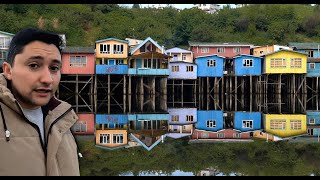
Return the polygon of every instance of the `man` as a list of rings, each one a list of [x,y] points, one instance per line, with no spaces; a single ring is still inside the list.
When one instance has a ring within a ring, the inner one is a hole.
[[[54,94],[58,87],[61,76],[60,70],[61,64],[61,51],[60,47],[62,43],[59,35],[42,31],[37,29],[27,28],[17,33],[13,38],[10,45],[7,60],[2,66],[3,72],[0,77],[0,175],[46,175],[50,176],[63,175],[80,175],[79,170],[79,165],[77,153],[77,145],[74,137],[70,130],[71,126],[75,123],[78,118],[72,109],[70,104],[57,99]]]

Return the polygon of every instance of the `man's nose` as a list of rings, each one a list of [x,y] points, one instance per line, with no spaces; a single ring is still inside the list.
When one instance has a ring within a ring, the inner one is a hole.
[[[40,78],[41,83],[51,84],[53,81],[53,79],[52,74],[48,68],[45,68],[41,74],[41,80]]]

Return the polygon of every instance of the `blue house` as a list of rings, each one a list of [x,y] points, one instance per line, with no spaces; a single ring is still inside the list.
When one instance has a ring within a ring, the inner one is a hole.
[[[197,108],[170,108],[169,107],[168,112],[170,116],[169,123],[169,132],[168,137],[175,138],[179,138],[192,135],[194,125],[197,121]]]
[[[149,151],[167,136],[168,130],[168,126],[169,114],[129,114],[128,116],[130,137],[132,138],[140,144]]]
[[[204,111],[202,110],[198,110],[197,113],[197,118],[196,129],[210,131],[218,131],[223,129],[224,124],[223,111],[215,110]]]
[[[198,72],[197,70],[197,76],[200,77],[222,77],[223,75],[224,63],[225,57],[217,55],[210,55],[206,56],[198,56],[195,60],[196,63],[199,70]]]
[[[307,123],[308,135],[313,136],[319,136],[320,134],[320,111],[308,111],[306,112],[307,116]]]
[[[316,59],[314,59],[308,58],[307,61],[307,77],[320,77],[320,58]]]
[[[169,63],[169,69],[170,71],[168,79],[197,79],[197,66],[196,64],[183,61],[173,61]]]
[[[234,62],[234,74],[237,76],[257,76],[261,75],[262,67],[262,57],[259,57],[251,55],[239,55],[234,57],[233,56]]]
[[[308,54],[308,58],[320,58],[320,52],[319,47],[320,49],[320,43],[304,43],[290,42],[289,44],[288,42],[288,46],[293,48],[294,51],[297,51],[302,53],[306,53]]]
[[[236,111],[238,112],[234,112],[234,129],[240,130],[242,132],[246,132],[250,131],[261,130],[262,128],[261,123],[262,125],[261,118],[261,112],[246,112]]]

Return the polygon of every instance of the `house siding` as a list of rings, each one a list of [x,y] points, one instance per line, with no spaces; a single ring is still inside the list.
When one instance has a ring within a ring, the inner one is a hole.
[[[197,79],[197,65],[195,64],[186,63],[182,62],[176,62],[174,63],[169,63],[169,74],[168,79]],[[177,72],[173,72],[172,66],[179,66],[179,71]],[[189,72],[187,72],[187,66],[191,66],[193,67],[193,71]]]
[[[62,53],[62,64],[61,73],[64,74],[95,74],[95,58],[93,52],[92,54],[84,53]],[[70,60],[71,56],[85,56],[87,61],[86,64],[86,66],[71,66],[70,64]]]
[[[214,55],[213,56],[197,57],[195,61],[199,70],[198,72],[197,70],[197,76],[200,77],[221,77],[223,76],[223,72],[224,66],[223,68],[224,60],[224,59],[225,58]],[[212,60],[211,59],[216,61],[216,66],[214,67],[208,67],[207,62],[208,60]]]
[[[237,57],[233,60],[235,61],[234,66],[234,71],[236,76],[250,75],[257,76],[261,75],[262,69],[262,61],[260,57],[256,57],[250,56],[242,55],[239,57]],[[247,67],[243,66],[243,60],[245,59],[252,59],[253,61],[253,66],[251,67]]]

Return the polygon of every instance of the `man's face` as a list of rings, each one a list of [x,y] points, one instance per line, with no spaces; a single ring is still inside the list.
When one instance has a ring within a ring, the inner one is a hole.
[[[3,65],[4,69],[4,73],[7,78],[12,81],[12,91],[15,97],[23,108],[34,109],[46,105],[54,94],[58,87],[60,81],[61,75],[60,71],[61,61],[61,55],[58,49],[55,45],[51,44],[50,45],[39,41],[33,41],[25,46],[22,53],[16,55],[12,67],[7,63]]]

